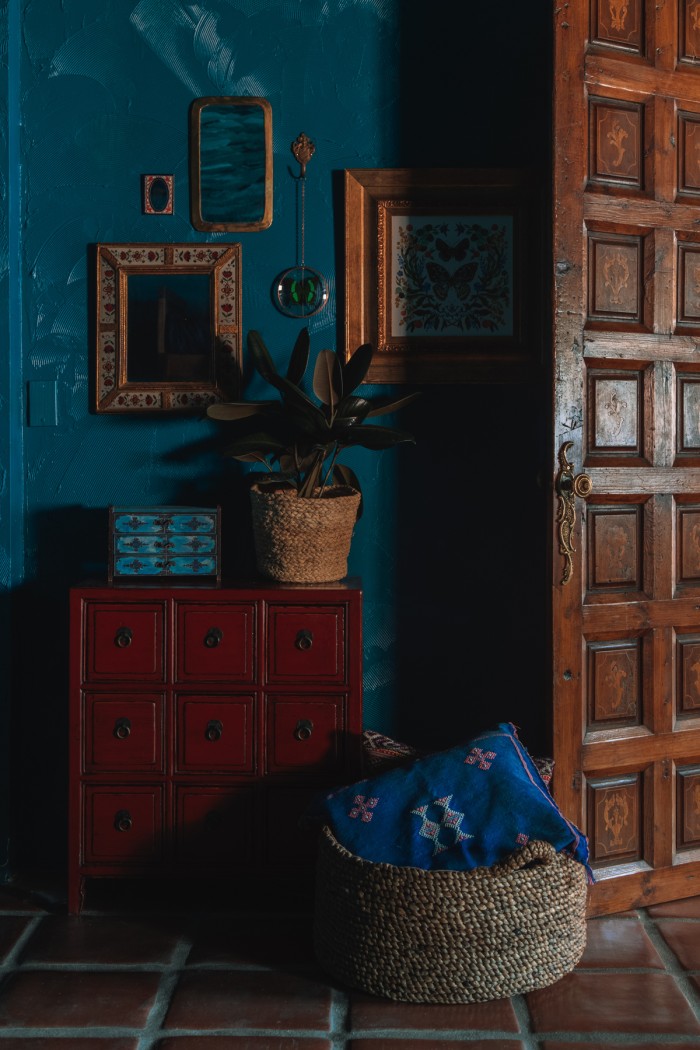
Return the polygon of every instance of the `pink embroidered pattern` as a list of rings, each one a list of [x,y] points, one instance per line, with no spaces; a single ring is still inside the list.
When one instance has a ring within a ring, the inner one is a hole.
[[[529,835],[523,833],[519,833],[516,838],[516,844],[525,846],[529,840]]]
[[[422,817],[422,823],[418,834],[434,842],[433,857],[466,839],[473,838],[473,835],[463,832],[460,827],[466,813],[450,809],[449,805],[453,796],[449,795],[435,800],[431,803],[419,807],[410,811],[414,815]],[[427,814],[430,804],[443,809],[443,813],[438,823],[427,818]],[[439,840],[440,831],[444,828],[454,832],[454,838],[452,842],[447,844]]]
[[[491,767],[493,761],[497,756],[496,752],[483,750],[475,747],[471,750],[469,754],[465,759],[465,764],[469,764],[473,765],[478,764],[478,769],[487,770]]]
[[[362,795],[356,795],[353,800],[354,804],[348,814],[349,817],[354,819],[358,817],[364,822],[371,822],[373,815],[373,811],[379,801],[379,797],[366,797]]]

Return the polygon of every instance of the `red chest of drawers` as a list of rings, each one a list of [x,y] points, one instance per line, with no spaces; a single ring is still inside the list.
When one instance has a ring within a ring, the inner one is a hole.
[[[362,592],[357,584],[306,586],[265,585],[216,588],[86,587],[71,591],[71,638],[68,910],[80,912],[86,878],[130,876],[193,877],[269,871],[276,866],[311,867],[315,859],[312,836],[299,831],[298,821],[310,797],[323,788],[359,777],[362,706]]]

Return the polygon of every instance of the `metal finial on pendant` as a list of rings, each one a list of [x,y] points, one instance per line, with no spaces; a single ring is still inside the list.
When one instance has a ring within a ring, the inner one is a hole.
[[[315,143],[305,134],[301,132],[297,139],[293,142],[291,147],[293,154],[300,165],[300,178],[305,178],[306,170],[306,166],[312,157],[315,151]]]

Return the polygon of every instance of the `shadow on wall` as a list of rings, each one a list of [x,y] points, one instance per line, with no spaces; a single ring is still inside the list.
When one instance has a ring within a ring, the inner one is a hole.
[[[424,747],[446,748],[501,720],[515,721],[529,750],[545,754],[549,748],[549,657],[546,493],[538,478],[545,475],[549,403],[546,368],[529,383],[427,387],[417,407],[408,410],[402,422],[416,436],[417,446],[401,459],[397,520],[400,550],[396,600],[398,651],[398,720],[401,737]],[[548,6],[508,0],[498,6],[472,5],[460,17],[465,29],[457,33],[448,4],[425,19],[425,6],[409,0],[401,7],[401,162],[403,166],[479,167],[536,167],[540,171],[547,216],[551,141],[551,26]],[[542,305],[547,303],[549,266],[545,257],[542,273]],[[546,357],[549,324],[545,307],[543,330]]]

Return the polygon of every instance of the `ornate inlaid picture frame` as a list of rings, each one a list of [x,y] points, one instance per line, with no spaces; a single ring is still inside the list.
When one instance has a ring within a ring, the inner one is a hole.
[[[198,412],[212,402],[237,397],[240,383],[242,347],[241,334],[241,244],[207,244],[188,243],[182,244],[97,244],[96,281],[96,357],[95,404],[97,412]]]
[[[536,303],[542,298],[534,283],[540,275],[541,251],[535,178],[524,170],[410,169],[348,169],[345,173],[345,355],[347,360],[362,343],[371,342],[377,349],[365,381],[375,383],[436,383],[482,381],[510,381],[528,378],[541,358]]]

